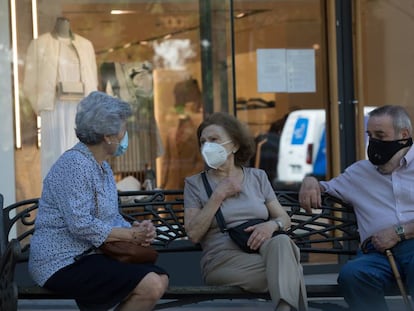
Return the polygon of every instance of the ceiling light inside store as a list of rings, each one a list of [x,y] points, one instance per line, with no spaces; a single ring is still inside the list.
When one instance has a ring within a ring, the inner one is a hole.
[[[135,14],[136,12],[137,11],[129,10],[111,10],[111,14],[114,15],[129,14]]]

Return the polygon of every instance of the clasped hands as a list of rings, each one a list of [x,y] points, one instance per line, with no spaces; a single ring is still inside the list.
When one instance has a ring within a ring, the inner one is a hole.
[[[156,236],[156,229],[155,227],[150,220],[144,220],[140,222],[134,221],[131,228],[132,232],[132,236],[133,242],[135,242],[143,246],[149,246]]]

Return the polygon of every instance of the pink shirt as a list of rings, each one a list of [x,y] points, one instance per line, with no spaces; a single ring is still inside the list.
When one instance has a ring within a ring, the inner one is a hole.
[[[414,221],[414,148],[410,148],[406,155],[401,161],[399,167],[390,174],[381,174],[373,164],[367,160],[362,160],[355,163],[348,167],[345,172],[329,181],[320,183],[328,193],[345,201],[351,203],[354,207],[361,239],[363,241],[377,232],[388,227]]]

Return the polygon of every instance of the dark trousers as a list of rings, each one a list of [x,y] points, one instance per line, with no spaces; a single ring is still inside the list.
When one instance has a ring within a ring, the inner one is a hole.
[[[384,253],[377,252],[369,242],[366,246],[367,253],[359,251],[356,258],[349,261],[341,270],[338,279],[339,286],[342,293],[351,310],[356,311],[366,311],[370,310],[381,311],[387,311],[389,310],[385,300],[384,293],[392,288],[397,288],[397,284],[387,257]],[[408,293],[414,293],[414,239],[399,242],[392,250],[395,260]]]

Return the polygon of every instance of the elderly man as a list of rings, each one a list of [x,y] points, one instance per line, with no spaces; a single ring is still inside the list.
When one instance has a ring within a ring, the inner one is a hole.
[[[369,160],[361,160],[348,167],[345,172],[330,180],[318,182],[314,177],[304,177],[299,196],[302,207],[309,211],[321,205],[321,192],[325,192],[352,204],[355,210],[361,241],[363,241],[356,257],[344,265],[339,274],[338,283],[347,303],[353,311],[366,310],[384,311],[388,309],[383,293],[391,286],[396,286],[395,279],[387,258],[384,252],[388,249],[392,250],[403,280],[410,292],[414,294],[414,234],[414,151],[412,137],[412,127],[409,115],[403,107],[387,105],[377,108],[369,113],[369,117],[367,125],[367,133],[369,137],[368,156]]]

